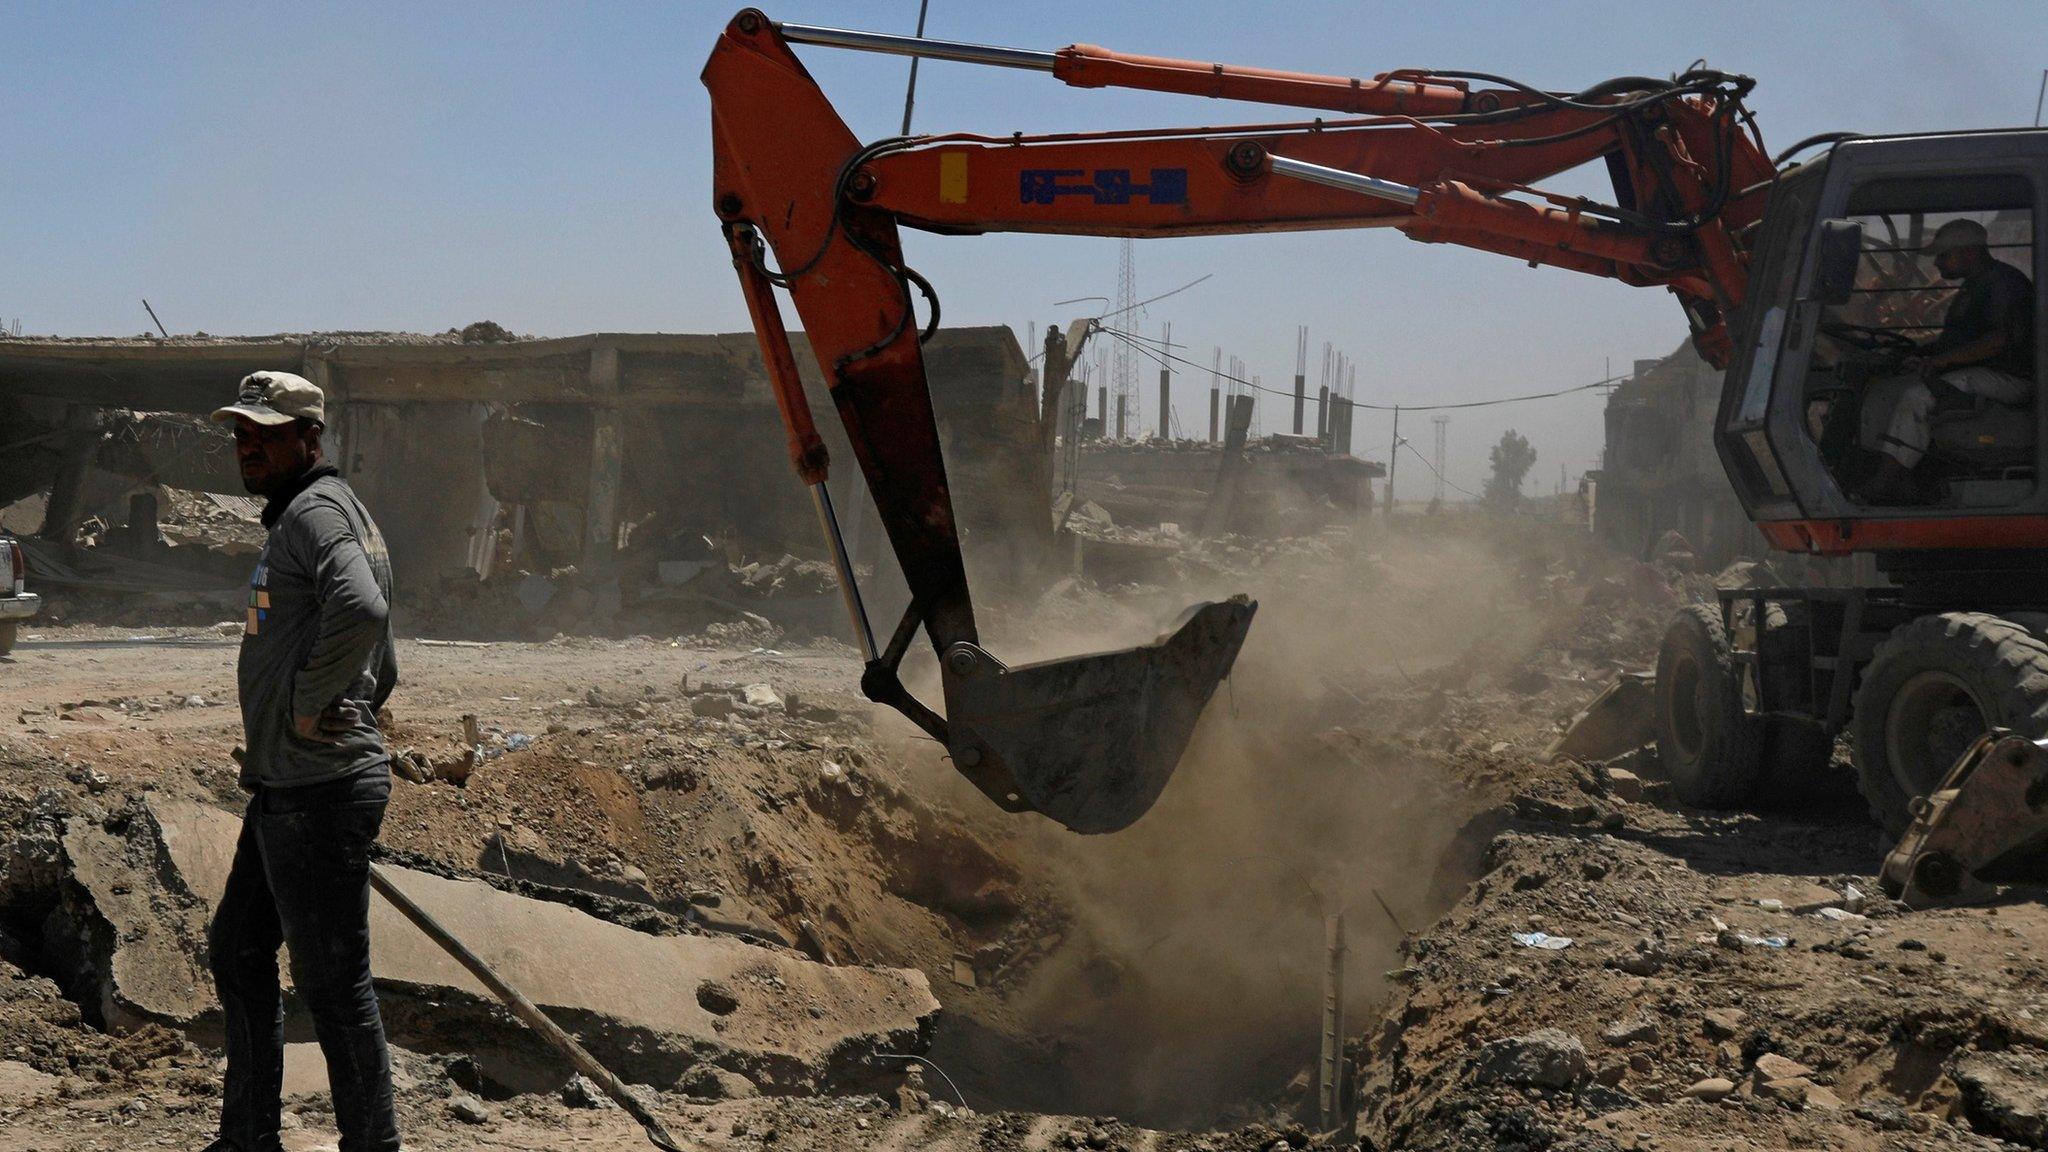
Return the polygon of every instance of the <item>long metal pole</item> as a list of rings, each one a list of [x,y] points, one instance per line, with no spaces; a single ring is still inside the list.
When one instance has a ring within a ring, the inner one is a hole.
[[[786,23],[777,26],[788,42],[881,53],[1041,71],[1053,71],[1056,57],[1053,52],[923,39],[919,37]]]
[[[1385,507],[1387,517],[1390,522],[1394,509],[1394,482],[1398,459],[1398,451],[1401,441],[1399,434],[1399,422],[1401,410],[1398,405],[1393,408],[1393,431],[1390,449],[1386,482]]]
[[[872,662],[877,658],[879,651],[864,605],[826,483],[822,480],[808,485],[820,523],[829,544],[837,578],[865,661]]]
[[[2033,124],[2036,128],[2041,126],[2044,101],[2048,101],[2048,69],[2044,69],[2040,89],[2037,95],[2037,106]]]
[[[1325,1131],[1334,1130],[1339,1124],[1342,1095],[1344,1010],[1343,971],[1346,946],[1343,911],[1325,915],[1325,964],[1319,1068],[1319,1108],[1321,1124]]]
[[[551,1019],[541,1009],[466,946],[397,886],[380,867],[370,866],[370,885],[420,930],[474,976],[526,1023],[642,1126],[649,1140],[665,1152],[684,1152],[656,1115],[628,1091],[624,1083]]]
[[[1420,191],[1418,187],[1270,154],[1266,162],[1273,173],[1337,189],[1354,192],[1411,206],[1419,201]]]
[[[910,132],[920,57],[914,55],[910,66],[905,105],[900,135],[908,136]],[[924,36],[929,0],[921,0],[915,36],[922,41]]]

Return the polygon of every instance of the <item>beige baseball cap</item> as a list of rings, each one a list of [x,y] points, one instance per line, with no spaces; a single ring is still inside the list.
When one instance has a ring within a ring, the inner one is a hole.
[[[278,371],[258,371],[245,376],[240,383],[237,402],[212,412],[212,420],[226,423],[240,416],[264,425],[279,425],[301,419],[324,424],[324,396],[320,388],[299,375]]]

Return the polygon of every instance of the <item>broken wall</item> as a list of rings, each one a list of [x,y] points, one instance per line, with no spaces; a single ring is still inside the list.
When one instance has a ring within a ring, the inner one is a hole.
[[[137,481],[192,482],[219,462],[169,476],[164,465],[129,445],[110,453],[100,414],[109,408],[203,415],[219,404],[243,374],[263,368],[299,371],[329,393],[330,454],[377,515],[403,582],[423,591],[444,578],[489,566],[499,528],[519,535],[543,568],[574,566],[602,581],[621,544],[716,535],[750,556],[824,555],[809,500],[789,469],[782,426],[753,335],[599,334],[558,339],[464,343],[455,337],[339,333],[302,337],[152,340],[0,340],[0,414],[10,417],[4,439],[30,442],[0,456],[0,505],[51,486],[86,448]],[[942,330],[926,347],[930,385],[970,572],[999,584],[1046,569],[1051,543],[1042,446],[1022,350],[1007,327]],[[831,484],[856,556],[887,571],[878,522],[806,342],[797,340],[798,367],[836,466]],[[224,445],[202,427],[186,438]]]

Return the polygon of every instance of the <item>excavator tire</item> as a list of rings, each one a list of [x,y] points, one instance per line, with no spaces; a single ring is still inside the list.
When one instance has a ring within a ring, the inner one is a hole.
[[[1680,609],[1667,629],[1658,656],[1656,682],[1659,759],[1678,799],[1691,806],[1720,808],[1742,806],[1754,791],[1762,764],[1765,730],[1759,718],[1745,712],[1741,685],[1720,611],[1717,605],[1697,604]]]
[[[1881,643],[1864,671],[1854,702],[1851,734],[1859,787],[1876,821],[1893,837],[1902,834],[1911,822],[1910,802],[1931,790],[1979,735],[1997,726],[2034,740],[2048,734],[2048,644],[2019,623],[1984,613],[1954,612],[1921,617],[1897,628]]]

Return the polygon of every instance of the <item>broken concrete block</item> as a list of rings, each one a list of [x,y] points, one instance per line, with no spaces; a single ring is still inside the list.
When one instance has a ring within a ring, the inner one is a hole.
[[[1544,753],[1549,761],[1568,758],[1586,761],[1609,760],[1656,740],[1654,672],[1631,672],[1622,674],[1569,722],[1565,731]]]
[[[318,1044],[310,1041],[285,1044],[281,1094],[284,1099],[328,1099],[330,1091],[325,1057]],[[416,1086],[419,1081],[410,1068],[418,1057],[401,1049],[391,1050],[393,1083],[400,1092]]]
[[[1629,1019],[1615,1022],[1602,1032],[1603,1041],[1611,1045],[1620,1045],[1638,1042],[1655,1042],[1659,1036],[1659,1027],[1656,1019],[1644,1014],[1639,1014]]]
[[[1732,1094],[1736,1087],[1733,1081],[1723,1077],[1711,1077],[1697,1081],[1686,1089],[1683,1094],[1688,1098],[1698,1099],[1710,1103],[1717,1102]]]
[[[1774,1081],[1799,1079],[1809,1077],[1813,1074],[1813,1070],[1802,1064],[1775,1053],[1767,1053],[1760,1056],[1755,1063],[1755,1074],[1760,1081]]]
[[[1733,1038],[1742,1026],[1746,1016],[1742,1009],[1729,1007],[1706,1010],[1702,1015],[1702,1030],[1710,1039],[1725,1040]]]
[[[703,717],[721,718],[732,715],[736,707],[734,700],[728,695],[720,693],[705,693],[691,697],[690,708],[692,714]]]
[[[743,690],[743,697],[746,704],[753,707],[778,709],[784,706],[783,698],[767,683],[756,683],[745,686]]]
[[[394,883],[621,1075],[635,1081],[667,1086],[702,1062],[744,1073],[766,1092],[812,1091],[827,1085],[865,1083],[876,1074],[866,1058],[876,1051],[922,1051],[939,1007],[923,974],[914,970],[829,966],[723,936],[653,936],[596,918],[570,906],[513,895],[477,881],[453,880],[398,867],[384,868]],[[372,901],[372,967],[393,1040],[419,1052],[468,1052],[495,1079],[509,1086],[556,1089],[569,1071],[500,1009],[494,996],[384,901]],[[224,889],[237,818],[229,812],[154,795],[148,800],[181,883],[210,902]],[[709,983],[726,996],[711,1008],[695,992]]]
[[[0,1062],[0,1109],[25,1107],[56,1096],[61,1082],[59,1077],[43,1073],[25,1063],[9,1060]]]
[[[1642,779],[1634,773],[1625,769],[1609,768],[1606,773],[1608,790],[1618,799],[1630,803],[1640,802],[1644,795],[1644,785]]]
[[[1950,1064],[1947,1072],[1960,1089],[1963,1112],[1974,1131],[2031,1148],[2048,1147],[2048,1061],[2028,1050],[2018,1048],[1996,1053],[1976,1052],[1964,1054]]]
[[[1586,1075],[1587,1061],[1583,1045],[1577,1037],[1556,1028],[1543,1028],[1525,1035],[1493,1041],[1482,1047],[1475,1061],[1475,1074],[1482,1083],[1497,1083],[1562,1089],[1573,1084]]]
[[[192,1026],[217,1009],[210,976],[203,963],[208,909],[192,892],[158,882],[158,840],[147,812],[131,809],[100,821],[75,816],[64,821],[62,842],[65,876],[62,898],[43,929],[45,946],[68,976],[65,991],[80,1003],[90,1020],[103,1027],[133,1028],[151,1022],[182,1028]],[[231,828],[224,856],[231,860],[238,820],[222,813]]]

